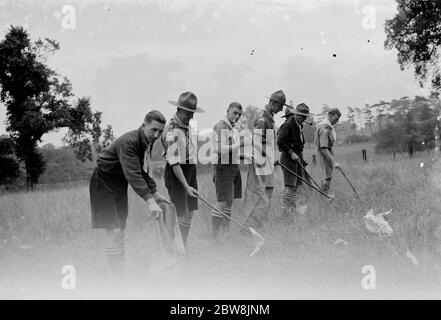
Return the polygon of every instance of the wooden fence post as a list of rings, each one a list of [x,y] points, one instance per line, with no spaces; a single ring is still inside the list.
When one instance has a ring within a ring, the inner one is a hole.
[[[414,153],[413,144],[409,144],[409,150],[408,150],[410,158],[411,157],[413,157]]]
[[[362,156],[364,161],[367,162],[367,154],[366,149],[362,149]]]

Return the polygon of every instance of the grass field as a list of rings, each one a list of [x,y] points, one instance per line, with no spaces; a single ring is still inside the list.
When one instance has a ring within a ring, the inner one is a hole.
[[[104,238],[102,232],[91,230],[88,187],[11,194],[0,196],[0,298],[134,298],[157,299],[240,299],[353,298],[439,298],[441,293],[441,207],[440,200],[441,163],[429,158],[370,163],[343,163],[346,172],[353,181],[363,201],[359,203],[339,173],[335,172],[331,191],[337,197],[331,204],[303,185],[299,201],[309,207],[302,217],[298,229],[280,224],[276,219],[281,213],[281,187],[276,188],[271,204],[270,223],[263,250],[254,257],[249,257],[252,247],[250,240],[241,236],[234,225],[222,244],[213,243],[210,237],[210,210],[201,202],[198,215],[194,217],[188,245],[190,257],[182,261],[175,273],[156,275],[147,272],[153,263],[150,258],[154,244],[151,235],[151,225],[145,221],[148,214],[145,204],[131,190],[129,198],[129,215],[126,246],[127,261],[125,282],[115,285],[108,270],[103,252]],[[370,207],[379,212],[393,209],[389,221],[394,231],[392,237],[381,238],[366,231],[362,218]],[[76,290],[63,290],[60,285],[63,275],[60,271],[64,265],[74,265],[76,272]],[[361,285],[364,275],[361,268],[366,265],[374,265],[376,273],[376,290],[364,290]],[[214,204],[215,194],[210,175],[199,176],[200,192]],[[405,255],[407,247],[418,260],[419,265],[414,265]],[[234,206],[233,215],[242,221],[239,202]],[[276,168],[276,177],[279,187],[282,180],[281,170]],[[310,171],[317,178],[321,175],[317,166]],[[345,240],[347,244],[334,244],[337,239]],[[165,192],[160,180],[160,189]],[[244,186],[246,176],[243,172]]]

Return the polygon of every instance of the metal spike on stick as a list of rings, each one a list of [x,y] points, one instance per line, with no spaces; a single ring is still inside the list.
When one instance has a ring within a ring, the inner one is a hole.
[[[276,160],[275,165],[279,165],[294,175],[306,184],[321,194],[321,195],[325,196],[328,200],[332,200],[334,197],[330,195],[327,194],[313,185],[308,182],[303,178],[299,175],[284,165],[278,161],[277,162]]]
[[[230,220],[238,226],[247,232],[249,232],[252,236],[253,242],[255,246],[255,247],[250,256],[252,256],[258,252],[264,244],[264,240],[263,236],[259,234],[256,230],[250,227],[246,227],[231,217],[227,215],[212,204],[202,197],[203,196],[198,195],[198,198],[217,213]]]
[[[347,177],[342,168],[340,167],[338,167],[339,170],[342,174],[345,179],[348,183],[352,189],[354,193],[355,194],[357,199],[361,202],[362,202],[360,197],[359,196],[356,190],[350,181]]]

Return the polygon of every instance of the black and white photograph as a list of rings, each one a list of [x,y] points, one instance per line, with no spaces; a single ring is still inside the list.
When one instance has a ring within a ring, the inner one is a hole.
[[[189,316],[195,318],[241,316],[270,318],[276,310],[270,301],[325,300],[437,300],[441,298],[441,0],[0,0],[0,300],[130,300],[171,301],[158,318]],[[209,301],[209,305],[198,305],[196,301]]]

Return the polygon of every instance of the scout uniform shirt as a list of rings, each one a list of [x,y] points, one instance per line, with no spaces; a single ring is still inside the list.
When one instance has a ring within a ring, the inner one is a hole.
[[[321,148],[328,148],[332,155],[333,153],[333,149],[332,149],[336,141],[336,133],[335,129],[329,121],[328,119],[325,119],[319,126],[316,133],[315,140],[315,144],[317,147],[319,152],[320,150],[321,152]]]
[[[214,148],[217,155],[217,164],[230,164],[228,165],[237,164],[238,166],[238,155],[239,151],[238,149],[233,156],[231,149],[228,155],[224,154],[222,155],[220,151],[221,143],[228,145],[232,145],[236,143],[239,139],[238,133],[231,122],[226,117],[214,125],[213,131],[214,139],[213,137],[214,144]]]
[[[164,156],[168,163],[172,166],[176,164],[196,164],[197,149],[196,138],[191,129],[190,126],[183,123],[176,114],[165,127],[162,136],[162,142],[164,149]]]
[[[315,144],[317,148],[317,153],[321,162],[324,167],[325,171],[325,178],[329,180],[332,176],[333,166],[329,159],[323,155],[322,148],[327,148],[333,156],[333,147],[336,141],[336,133],[335,129],[327,118],[326,118],[319,126],[316,132],[315,139]]]
[[[256,174],[264,176],[265,184],[266,187],[274,187],[273,177],[275,148],[275,127],[274,116],[268,109],[268,104],[264,110],[258,113],[253,125],[253,152],[255,160],[255,164]]]

